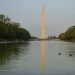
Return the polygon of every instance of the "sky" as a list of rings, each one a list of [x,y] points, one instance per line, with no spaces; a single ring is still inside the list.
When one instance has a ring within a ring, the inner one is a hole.
[[[66,31],[69,26],[75,25],[75,0],[44,0],[45,1],[41,0],[0,0],[0,14],[3,14],[9,17],[13,21],[21,23],[21,27],[26,28],[29,32],[30,30],[30,32],[32,36],[36,36],[40,37],[41,35],[41,29],[42,19],[41,14],[42,16],[41,12],[42,14],[42,7],[43,3],[44,3],[45,7],[45,26],[46,36],[55,35],[57,36],[58,35],[61,33]]]

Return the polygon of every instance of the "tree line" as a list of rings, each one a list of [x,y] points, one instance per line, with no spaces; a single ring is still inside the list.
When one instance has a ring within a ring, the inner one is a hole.
[[[59,34],[58,38],[62,40],[69,40],[70,41],[75,40],[75,26],[73,26],[69,27],[64,33]]]
[[[28,31],[25,29],[21,27],[20,28],[21,24],[16,22],[11,21],[11,19],[3,14],[0,14],[0,40],[9,40],[7,41],[16,40],[27,40],[31,38],[31,36],[29,32],[30,31]]]

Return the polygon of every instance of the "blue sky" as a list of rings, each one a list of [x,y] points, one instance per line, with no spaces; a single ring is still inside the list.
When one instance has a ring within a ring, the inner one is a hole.
[[[41,15],[43,0],[0,0],[0,13],[3,14],[4,14],[9,17],[14,21],[21,23],[22,27],[23,27],[29,30],[32,35],[35,36],[39,36],[40,38],[41,34]],[[46,34],[47,36],[52,35],[58,35],[60,33],[65,31],[69,26],[74,25],[75,25],[75,0],[44,0],[45,8],[45,22]]]

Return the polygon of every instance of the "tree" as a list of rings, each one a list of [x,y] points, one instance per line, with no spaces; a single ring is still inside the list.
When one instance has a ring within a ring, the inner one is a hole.
[[[16,40],[17,39],[22,40],[26,40],[30,39],[31,36],[30,35],[29,31],[28,31],[25,29],[20,27],[20,23],[14,22],[12,22],[10,18],[5,16],[6,15],[1,14],[0,17],[0,39],[5,40],[5,39],[8,40]]]
[[[17,35],[17,39],[22,40],[26,40],[30,39],[31,35],[30,37],[30,34],[26,29],[22,28],[18,28]]]
[[[0,17],[0,22],[3,24],[9,23],[10,22],[10,18],[5,16],[6,15],[1,14]]]
[[[65,33],[61,33],[59,36],[59,39],[64,40],[75,40],[75,26],[72,26],[68,28]]]
[[[65,33],[60,33],[62,34],[59,34],[58,38],[62,40],[66,39],[65,38]]]
[[[65,33],[65,38],[66,40],[70,40],[75,39],[75,26],[72,26],[69,28],[68,29]]]

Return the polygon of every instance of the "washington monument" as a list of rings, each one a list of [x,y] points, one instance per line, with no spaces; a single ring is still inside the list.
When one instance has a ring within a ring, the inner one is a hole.
[[[43,2],[42,11],[42,28],[41,39],[42,39],[41,43],[42,55],[42,73],[44,73],[45,67],[45,47],[46,45],[44,39],[46,39],[45,28],[45,7]]]

